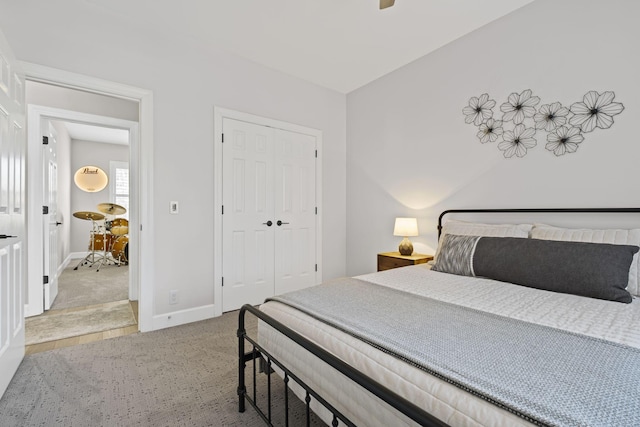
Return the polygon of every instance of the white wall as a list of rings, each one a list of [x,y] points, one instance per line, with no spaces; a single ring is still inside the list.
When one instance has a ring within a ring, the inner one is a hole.
[[[84,166],[91,165],[100,167],[110,178],[110,161],[129,162],[129,146],[114,144],[75,140],[71,140],[71,146],[70,171],[71,179],[69,191],[71,196],[70,200],[71,212],[84,211],[98,212],[97,204],[111,202],[109,192],[109,185],[104,189],[98,192],[90,193],[80,190],[73,181],[73,176],[78,169]],[[90,241],[91,221],[79,219],[74,217],[71,222],[71,242],[70,246],[71,252],[86,252]]]
[[[640,3],[626,0],[601,2],[574,0],[537,0],[531,4],[460,39],[348,95],[347,100],[347,201],[347,274],[375,271],[376,252],[396,250],[400,239],[392,235],[394,217],[399,216],[418,216],[421,235],[412,239],[416,252],[433,253],[436,246],[436,219],[441,210],[453,208],[566,207],[623,207],[640,205],[636,174],[640,157],[637,123],[640,106],[640,58],[638,54]],[[614,125],[608,130],[599,129],[585,135],[585,139],[576,153],[556,157],[545,149],[546,133],[537,132],[537,147],[522,158],[505,159],[494,143],[481,144],[476,137],[477,128],[464,122],[462,111],[471,97],[487,92],[497,102],[496,115],[501,116],[499,106],[513,92],[520,92],[531,88],[541,99],[540,105],[557,101],[568,107],[590,90],[616,92],[616,101],[624,103],[625,110],[614,118]]]
[[[137,122],[139,117],[139,103],[135,101],[97,94],[74,89],[56,86],[33,81],[28,81],[26,85],[26,91],[27,103],[37,105],[44,106],[102,116],[110,117]]]
[[[158,25],[129,22],[126,16],[115,16],[87,2],[62,0],[54,2],[4,2],[0,25],[20,60],[26,61],[152,90],[154,101],[154,208],[154,229],[150,230],[157,239],[154,264],[145,268],[153,268],[155,315],[213,304],[213,232],[213,179],[213,109],[214,105],[314,128],[323,131],[323,263],[320,267],[324,278],[328,279],[345,274],[346,163],[346,96],[297,79],[171,33],[164,34]],[[180,201],[180,215],[170,215],[168,205],[171,200]],[[180,292],[179,304],[169,306],[169,292],[172,288]]]

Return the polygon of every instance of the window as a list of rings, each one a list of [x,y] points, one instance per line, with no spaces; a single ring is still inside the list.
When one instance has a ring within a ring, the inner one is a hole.
[[[122,206],[127,210],[125,214],[121,216],[128,220],[129,218],[129,165],[127,162],[111,161],[110,164],[110,202]]]

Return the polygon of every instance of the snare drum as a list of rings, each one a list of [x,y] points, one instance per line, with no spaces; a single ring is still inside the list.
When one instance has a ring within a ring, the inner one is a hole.
[[[100,234],[96,233],[91,235],[88,247],[90,251],[104,251],[108,252],[111,251],[112,245],[115,240],[117,236],[109,234]]]
[[[113,258],[119,262],[123,262],[128,264],[128,244],[129,240],[128,236],[123,235],[118,237],[117,237],[113,243],[111,251]]]

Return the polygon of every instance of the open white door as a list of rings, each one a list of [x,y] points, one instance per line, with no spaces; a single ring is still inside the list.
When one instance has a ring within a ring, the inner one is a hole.
[[[58,279],[57,275],[59,263],[58,248],[57,198],[57,139],[56,130],[48,119],[44,119],[41,128],[43,130],[42,141],[44,175],[43,202],[43,257],[44,261],[43,270],[44,296],[43,294],[44,310],[49,310],[58,293]]]
[[[4,36],[0,31],[0,396],[3,394],[22,360],[24,356],[25,347],[24,322],[24,290],[26,277],[25,161],[26,143],[25,133],[24,80]]]

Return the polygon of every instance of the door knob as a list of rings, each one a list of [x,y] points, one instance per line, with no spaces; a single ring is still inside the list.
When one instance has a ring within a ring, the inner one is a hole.
[[[287,222],[283,222],[280,220],[278,220],[276,224],[279,226],[283,225],[284,224],[290,224]]]
[[[274,223],[270,220],[264,223],[262,224],[269,226],[269,227]]]

